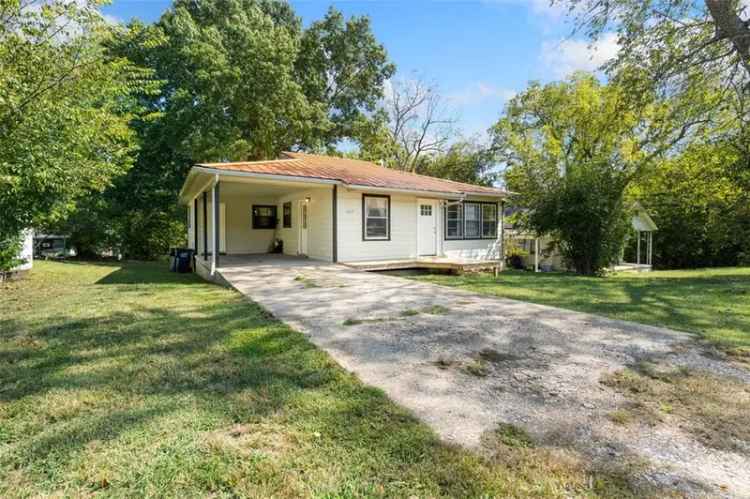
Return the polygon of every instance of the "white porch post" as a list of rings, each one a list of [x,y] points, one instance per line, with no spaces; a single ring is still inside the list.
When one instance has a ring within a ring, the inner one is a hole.
[[[539,239],[537,236],[535,239],[535,272],[539,272]]]
[[[636,264],[640,265],[641,245],[641,233],[640,231],[636,231],[637,235],[637,253]]]
[[[219,188],[219,184],[218,175],[216,175],[213,187],[212,188],[212,222],[213,220],[212,229],[212,250],[211,269],[210,273],[213,277],[219,264],[219,246],[220,224],[219,215],[220,211]]]
[[[649,231],[648,234],[648,244],[647,263],[648,265],[652,265],[652,257],[653,237],[653,232]]]
[[[500,263],[500,266],[504,266],[504,254],[505,256],[504,247],[504,201],[501,201],[499,204],[498,223],[497,233],[498,241],[498,255]]]

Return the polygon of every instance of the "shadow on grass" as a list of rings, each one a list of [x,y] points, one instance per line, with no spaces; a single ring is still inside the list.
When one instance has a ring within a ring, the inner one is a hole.
[[[586,277],[568,273],[539,273],[515,271],[504,272],[498,280],[488,275],[468,275],[455,277],[433,276],[420,278],[434,283],[462,288],[487,294],[601,315],[612,318],[665,327],[696,334],[707,340],[726,346],[750,347],[750,274],[733,269],[713,269],[702,271],[686,271],[684,275],[673,272],[630,276]]]
[[[555,495],[555,491],[591,491],[583,473],[551,475],[531,462],[518,464],[523,473],[492,465],[472,453],[441,443],[431,430],[385,397],[382,391],[365,386],[304,338],[229,290],[199,282],[194,276],[168,273],[161,264],[104,264],[118,269],[102,278],[100,272],[78,287],[64,282],[52,283],[72,301],[55,302],[35,316],[33,302],[24,314],[0,315],[0,440],[0,477],[16,472],[26,478],[20,485],[0,484],[0,494],[47,495],[63,490],[72,495],[85,495],[105,487],[112,495],[139,496],[171,491],[188,496],[411,496],[508,496],[532,488],[542,494]],[[241,447],[242,441],[230,436],[208,445],[206,438],[238,425],[270,427],[294,444],[277,454]]]

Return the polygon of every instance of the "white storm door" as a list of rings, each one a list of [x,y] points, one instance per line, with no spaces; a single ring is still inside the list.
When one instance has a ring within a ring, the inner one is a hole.
[[[300,255],[308,255],[308,216],[309,204],[304,200],[300,202],[300,215],[299,219],[300,221],[299,225],[300,229],[299,234],[299,251],[298,251]]]
[[[435,200],[417,199],[417,223],[418,227],[417,242],[418,256],[433,256],[437,254],[437,203]]]

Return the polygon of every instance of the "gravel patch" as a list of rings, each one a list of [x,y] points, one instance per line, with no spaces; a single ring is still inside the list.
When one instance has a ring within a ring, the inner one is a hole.
[[[490,297],[402,278],[352,270],[344,266],[286,258],[222,258],[222,276],[238,290],[310,338],[312,342],[329,352],[342,366],[358,375],[364,382],[383,389],[392,399],[411,410],[447,441],[479,449],[484,436],[502,423],[521,427],[540,445],[573,449],[589,457],[596,464],[643,463],[633,480],[670,489],[687,496],[750,497],[750,456],[745,452],[731,452],[705,447],[689,433],[670,423],[617,425],[609,415],[631,403],[628,398],[601,383],[602,376],[642,362],[706,372],[750,384],[750,372],[684,333],[534,304]]]

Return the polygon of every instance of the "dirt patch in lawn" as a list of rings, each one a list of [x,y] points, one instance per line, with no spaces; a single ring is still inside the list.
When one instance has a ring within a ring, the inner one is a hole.
[[[628,398],[628,404],[609,415],[612,421],[624,425],[636,422],[652,425],[669,422],[689,432],[705,446],[720,450],[746,452],[750,450],[750,427],[747,423],[747,418],[750,413],[750,386],[735,380],[717,377],[711,374],[684,368],[664,367],[651,363],[644,362],[629,368],[603,376],[602,382]]]
[[[501,422],[493,431],[485,433],[482,440],[482,451],[491,462],[522,473],[524,469],[532,468],[542,472],[567,477],[572,480],[579,480],[597,495],[604,497],[680,497],[675,491],[640,480],[634,479],[648,469],[648,463],[632,455],[616,460],[599,460],[595,461],[568,446],[564,447],[540,445],[521,427]]]

